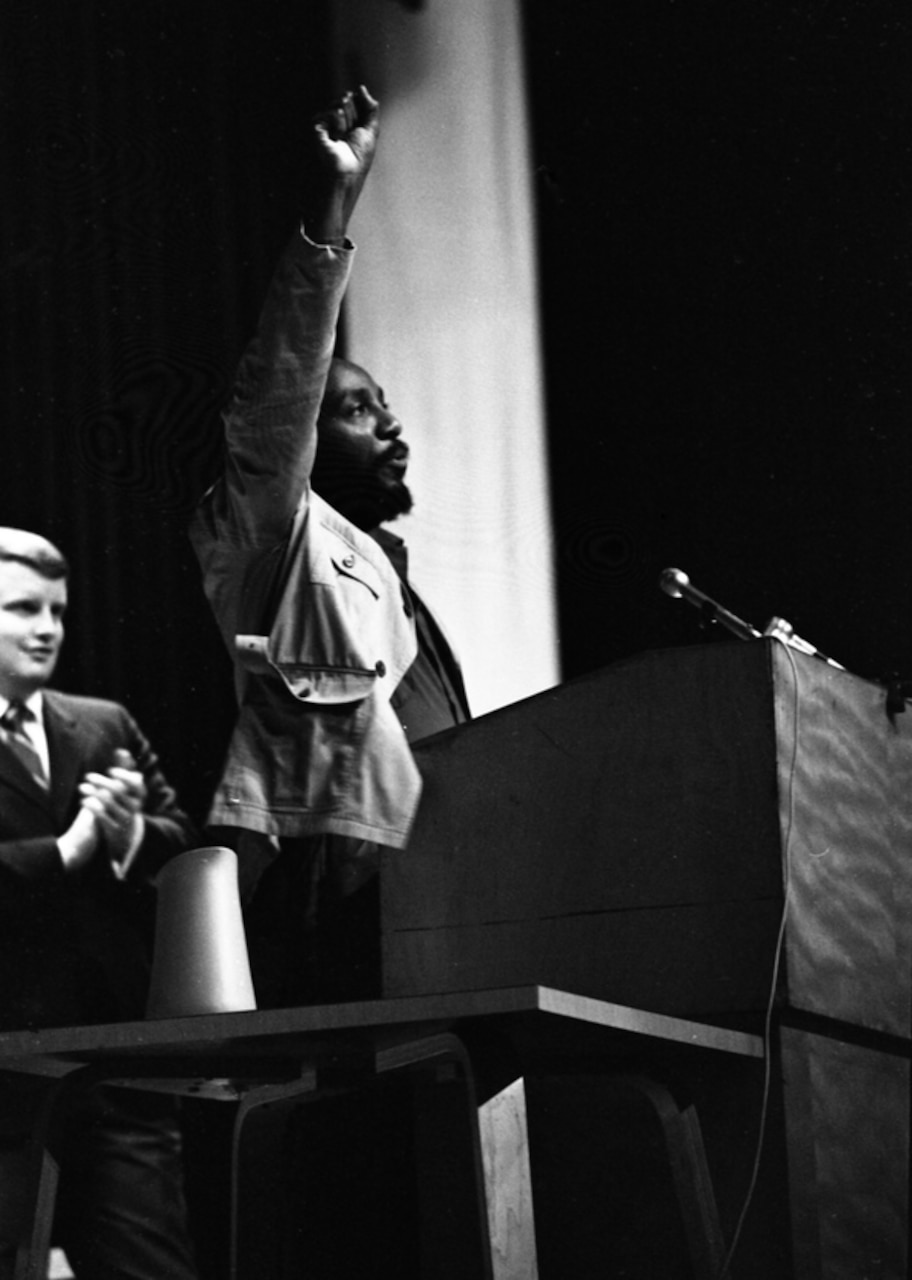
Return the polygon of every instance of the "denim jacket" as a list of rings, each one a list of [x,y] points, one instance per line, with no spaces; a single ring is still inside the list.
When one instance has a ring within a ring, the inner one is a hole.
[[[203,499],[190,532],[203,572],[205,590],[234,663],[239,713],[208,822],[281,837],[334,833],[398,848],[405,844],[420,795],[421,779],[389,698],[418,652],[414,624],[406,612],[397,574],[379,546],[310,490],[309,479],[316,448],[316,425],[353,249],[316,246],[300,233],[292,240],[273,277],[255,336],[242,358],[224,416],[227,454],[224,474]]]

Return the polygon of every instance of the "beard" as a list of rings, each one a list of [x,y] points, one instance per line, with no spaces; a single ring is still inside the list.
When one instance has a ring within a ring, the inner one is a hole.
[[[332,458],[325,456],[321,460],[319,450],[312,474],[313,488],[342,515],[360,529],[367,531],[407,514],[414,508],[413,496],[400,473],[389,468],[388,461],[381,459],[365,472],[353,474],[349,466],[334,466]]]
[[[377,468],[375,485],[370,487],[370,492],[365,494],[365,499],[372,501],[378,516],[376,523],[384,523],[408,514],[412,510],[414,503],[411,491],[400,476],[389,476],[382,466]]]

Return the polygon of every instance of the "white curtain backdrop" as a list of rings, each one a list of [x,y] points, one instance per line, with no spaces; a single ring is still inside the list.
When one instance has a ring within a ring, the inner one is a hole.
[[[553,557],[546,464],[531,179],[519,5],[512,0],[428,0],[415,12],[391,0],[344,0],[334,5],[339,84],[363,81],[381,102],[381,147],[351,231],[359,250],[346,306],[347,354],[373,374],[401,419],[412,450],[409,481],[416,500],[415,513],[393,526],[409,542],[412,579],[444,626],[462,662],[473,712],[478,715],[558,683]]]

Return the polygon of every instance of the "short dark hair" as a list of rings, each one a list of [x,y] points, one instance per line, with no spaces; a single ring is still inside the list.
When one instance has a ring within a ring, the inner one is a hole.
[[[59,550],[44,538],[34,535],[29,541],[17,536],[7,538],[6,533],[17,535],[22,531],[14,530],[0,530],[0,561],[20,563],[48,579],[55,580],[68,578],[70,571],[68,562]]]

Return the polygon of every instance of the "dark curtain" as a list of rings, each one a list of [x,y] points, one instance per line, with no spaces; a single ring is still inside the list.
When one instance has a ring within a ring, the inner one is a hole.
[[[758,627],[778,613],[806,638],[860,675],[912,674],[912,518],[910,512],[912,393],[912,10],[901,0],[630,0],[562,5],[530,0],[523,5],[528,37],[542,264],[542,291],[564,672],[570,676],[642,649],[711,640],[695,610],[656,591],[662,567],[679,566],[706,592]]]
[[[74,564],[67,639],[56,683],[65,688],[124,700],[147,731],[188,805],[200,815],[211,790],[234,713],[229,668],[204,601],[185,530],[194,501],[216,474],[219,457],[219,407],[282,242],[294,224],[300,180],[301,140],[311,114],[324,99],[328,72],[323,5],[209,0],[133,4],[123,0],[9,0],[0,13],[0,317],[3,335],[0,392],[0,523],[36,529],[58,543]]]

